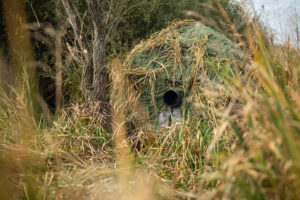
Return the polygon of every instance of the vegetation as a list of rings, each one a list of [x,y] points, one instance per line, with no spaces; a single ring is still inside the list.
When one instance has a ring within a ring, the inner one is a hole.
[[[27,1],[28,20],[38,21],[40,25],[33,24],[29,26],[33,41],[33,50],[24,52],[30,48],[30,38],[14,34],[13,30],[22,30],[25,36],[30,32],[17,22],[17,29],[7,27],[15,18],[7,18],[7,12],[16,1],[3,1],[3,12],[0,19],[5,16],[6,23],[1,22],[2,26],[7,26],[1,33],[1,42],[5,47],[0,62],[0,73],[11,74],[11,67],[19,72],[9,81],[7,76],[1,76],[0,105],[0,199],[297,199],[300,195],[300,103],[300,52],[288,43],[280,45],[270,43],[269,37],[259,23],[247,21],[247,15],[227,0],[215,5],[215,13],[208,12],[207,16],[222,17],[223,20],[211,26],[217,29],[226,23],[226,35],[239,43],[250,61],[241,74],[215,73],[222,82],[217,92],[212,92],[208,89],[201,92],[205,95],[205,105],[201,95],[194,95],[192,101],[196,108],[211,110],[209,117],[187,113],[182,123],[158,130],[154,129],[151,121],[145,121],[130,129],[132,133],[128,136],[128,118],[136,114],[143,115],[143,108],[135,98],[136,93],[130,93],[122,86],[130,86],[123,72],[123,65],[128,50],[136,43],[171,23],[175,18],[180,19],[185,18],[181,11],[195,9],[195,13],[201,15],[195,2],[200,1],[189,1],[185,4],[169,4],[164,1],[146,1],[131,12],[125,13],[106,43],[106,64],[110,74],[109,93],[112,125],[111,131],[99,125],[98,115],[99,105],[94,101],[92,106],[80,105],[70,105],[85,101],[79,87],[81,78],[81,69],[77,58],[82,59],[82,51],[75,58],[71,53],[79,49],[74,31],[67,23],[61,1],[50,1],[38,7],[37,1]],[[83,27],[88,41],[93,41],[89,22],[91,15],[84,12],[89,8],[79,4],[83,1],[72,1],[78,13],[77,18],[87,20]],[[33,71],[26,69],[34,63],[38,65],[39,89],[53,96],[37,95]],[[240,103],[237,109],[234,103],[221,108],[215,103],[228,94],[234,99],[238,99]],[[23,20],[22,4],[18,4],[19,8],[14,10]],[[134,106],[131,114],[124,111],[128,105]],[[210,68],[215,69],[221,68],[211,61]],[[137,1],[131,0],[125,5],[136,5]],[[239,26],[233,26],[232,22],[236,22]],[[26,39],[26,43],[18,44]],[[198,92],[196,87],[192,92]]]

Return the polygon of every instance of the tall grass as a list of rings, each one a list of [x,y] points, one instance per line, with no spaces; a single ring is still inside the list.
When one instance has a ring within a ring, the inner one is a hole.
[[[113,133],[106,132],[93,121],[86,118],[70,118],[66,108],[56,119],[51,126],[47,126],[46,120],[36,121],[28,105],[28,96],[20,89],[7,92],[7,88],[0,90],[0,175],[0,199],[297,199],[300,195],[300,80],[300,51],[292,48],[289,44],[275,45],[266,40],[266,36],[254,25],[249,25],[247,39],[250,63],[244,70],[244,74],[233,77],[220,77],[225,79],[224,87],[243,103],[232,112],[231,106],[222,112],[216,112],[213,120],[205,119],[201,116],[187,116],[182,124],[155,131],[151,123],[140,124],[133,140],[140,142],[139,150],[130,146],[133,141],[126,138],[125,122],[127,117],[123,111],[122,103],[127,101],[137,107],[135,112],[141,113],[140,106],[131,99],[132,95],[126,91],[127,96],[120,96],[122,88],[127,83],[122,81],[122,74],[113,74],[115,82],[112,87],[118,95],[112,97],[113,105]],[[196,104],[202,101],[196,95],[193,100]],[[210,101],[217,97],[212,95]]]

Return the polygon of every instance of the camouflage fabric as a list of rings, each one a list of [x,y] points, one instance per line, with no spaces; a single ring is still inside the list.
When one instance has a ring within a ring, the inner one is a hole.
[[[183,21],[168,27],[160,32],[155,34],[148,40],[137,45],[128,56],[125,62],[126,70],[126,74],[129,80],[134,84],[135,88],[140,94],[140,100],[145,107],[149,115],[152,119],[159,113],[167,109],[163,100],[163,96],[165,92],[171,89],[175,90],[181,95],[183,100],[181,108],[183,112],[191,107],[187,99],[191,94],[195,87],[207,87],[206,80],[212,81],[218,83],[223,83],[217,74],[224,73],[234,77],[234,65],[238,66],[245,65],[245,56],[241,48],[228,39],[223,35],[208,27],[194,21]]]

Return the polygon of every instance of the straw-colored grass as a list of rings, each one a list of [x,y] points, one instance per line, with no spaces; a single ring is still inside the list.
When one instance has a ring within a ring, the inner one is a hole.
[[[298,199],[300,195],[300,110],[300,52],[285,45],[266,44],[256,27],[251,25],[249,31],[248,40],[253,57],[250,58],[250,66],[244,73],[237,76],[229,76],[219,75],[223,80],[222,90],[238,99],[243,104],[235,109],[231,104],[221,109],[213,104],[224,96],[209,90],[202,91],[206,96],[206,102],[198,95],[193,95],[190,100],[201,109],[205,109],[207,103],[213,111],[208,119],[200,115],[186,115],[182,124],[155,131],[151,123],[147,122],[145,111],[138,101],[138,93],[133,89],[120,70],[113,68],[112,73],[112,133],[106,131],[93,120],[81,117],[71,118],[64,111],[61,116],[57,116],[52,125],[48,126],[42,116],[39,122],[32,116],[27,94],[17,89],[7,93],[7,88],[0,91],[0,199],[137,199],[141,200],[156,199]],[[127,138],[125,122],[133,119],[131,116],[142,119],[131,137]],[[117,66],[121,62],[115,59],[111,65]],[[135,142],[139,142],[139,151],[135,147]],[[130,112],[126,110],[128,106],[132,108]],[[191,91],[197,93],[197,87]]]

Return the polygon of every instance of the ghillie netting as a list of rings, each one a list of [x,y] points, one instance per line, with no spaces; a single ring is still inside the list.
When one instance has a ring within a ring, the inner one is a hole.
[[[144,106],[148,114],[150,119],[154,119],[157,114],[168,109],[163,100],[163,95],[170,89],[175,91],[182,96],[182,104],[180,107],[182,115],[195,112],[199,113],[205,117],[213,117],[214,111],[223,112],[218,108],[225,107],[231,101],[235,99],[233,95],[226,87],[222,78],[228,76],[232,77],[241,72],[240,67],[245,65],[245,55],[239,47],[223,35],[208,27],[194,21],[184,21],[168,27],[160,32],[153,35],[150,39],[137,45],[129,54],[123,63],[121,63],[122,71],[139,95],[139,100]]]

